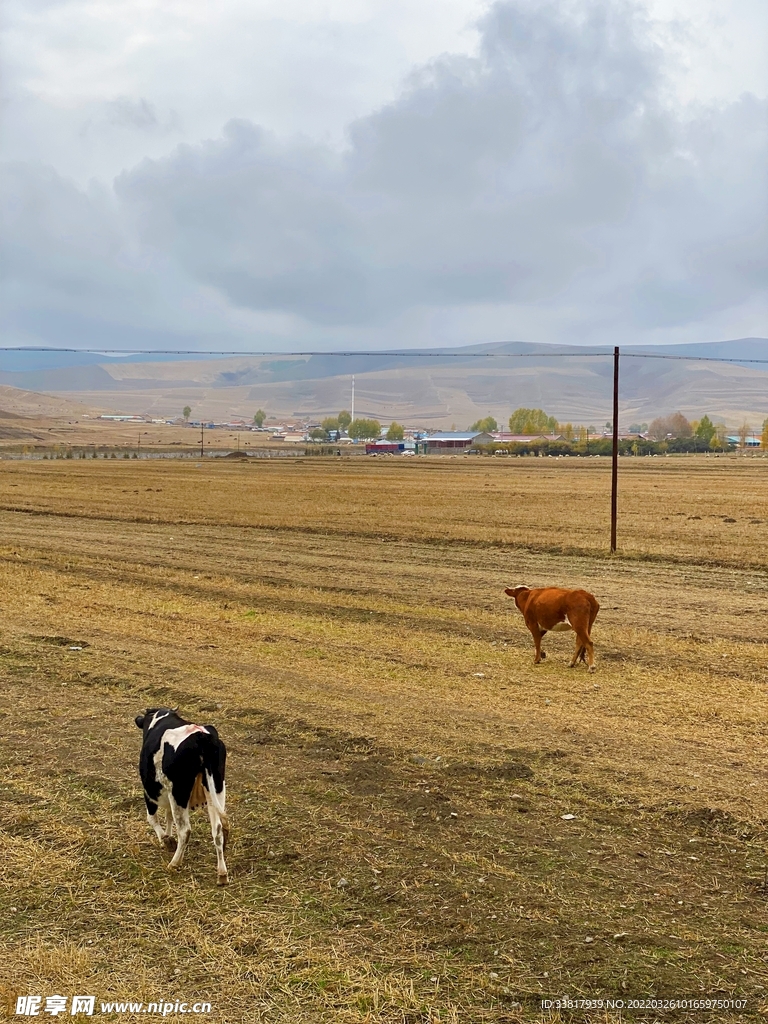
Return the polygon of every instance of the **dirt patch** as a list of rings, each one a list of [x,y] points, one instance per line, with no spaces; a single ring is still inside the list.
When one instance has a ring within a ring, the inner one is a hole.
[[[514,780],[530,780],[534,778],[534,771],[529,765],[519,761],[509,761],[503,763],[487,765],[460,763],[450,763],[444,770],[446,776],[464,779],[484,779],[505,781]]]
[[[756,824],[741,821],[728,812],[717,808],[701,807],[692,810],[673,812],[672,816],[679,820],[683,828],[705,835],[714,834],[737,835],[745,839],[754,838],[765,833],[766,822],[761,823],[763,827],[759,828]]]
[[[91,646],[87,641],[69,638],[65,636],[55,635],[51,636],[34,636],[30,639],[60,647],[78,647],[81,649],[86,649]]]

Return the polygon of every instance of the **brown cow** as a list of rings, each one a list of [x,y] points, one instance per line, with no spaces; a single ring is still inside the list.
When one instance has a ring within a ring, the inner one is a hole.
[[[591,630],[599,610],[599,603],[591,593],[580,589],[574,590],[552,587],[532,589],[525,586],[518,586],[512,589],[508,588],[504,592],[514,599],[534,639],[535,649],[534,664],[539,664],[546,656],[541,649],[541,640],[548,631],[566,631],[572,629],[576,632],[576,649],[569,667],[573,668],[579,660],[587,660],[590,673],[595,670],[593,645],[590,638]]]

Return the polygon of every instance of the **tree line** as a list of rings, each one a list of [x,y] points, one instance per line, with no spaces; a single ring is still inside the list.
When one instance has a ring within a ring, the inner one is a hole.
[[[352,420],[351,415],[347,410],[343,410],[335,417],[328,417],[323,420],[320,426],[311,432],[310,437],[315,441],[338,440],[341,431],[345,431],[350,438],[360,440],[378,439],[381,434],[381,424],[377,420],[370,418],[356,418]],[[398,442],[403,440],[405,427],[393,421],[390,425],[385,436],[388,441]]]
[[[727,443],[725,424],[715,424],[706,413],[700,420],[689,421],[680,411],[658,418],[649,423],[632,423],[629,428],[630,433],[647,434],[648,440],[624,441],[619,444],[637,454],[655,454],[668,451],[723,451],[734,445]],[[597,433],[597,427],[560,422],[542,409],[520,407],[511,414],[508,423],[509,432],[518,435],[562,435],[564,442],[548,442],[550,446],[566,444],[569,452],[582,453],[587,445],[591,445],[590,451],[596,454],[602,439],[589,441],[589,436]],[[381,423],[371,418],[352,418],[348,410],[341,410],[336,417],[327,417],[310,435],[315,441],[335,441],[345,430],[349,437],[358,440],[375,439],[381,437]],[[497,420],[490,415],[473,423],[469,430],[490,433],[500,429]],[[386,439],[395,442],[403,441],[405,427],[393,421],[387,430]],[[745,449],[747,438],[753,434],[751,425],[744,421],[737,429],[740,447]],[[768,417],[762,424],[761,449],[768,449]],[[268,414],[259,408],[253,418],[254,425],[261,428]],[[527,451],[542,447],[539,442],[521,445]],[[185,423],[189,419],[191,408],[185,405],[183,412]],[[607,432],[612,431],[612,424],[608,421],[604,426]]]
[[[691,421],[678,411],[667,416],[657,417],[650,423],[632,423],[629,428],[629,433],[646,434],[650,442],[666,446],[663,451],[690,451],[725,450],[730,446],[726,438],[726,428],[724,424],[715,424],[706,413],[701,419]],[[509,418],[509,432],[517,435],[560,434],[570,446],[586,445],[589,436],[598,432],[594,425],[576,425],[569,423],[561,423],[541,409],[531,409],[522,407],[515,410]],[[489,433],[500,429],[495,417],[488,416],[475,422],[470,429]],[[741,448],[746,447],[746,440],[752,433],[751,425],[745,422],[736,430]],[[761,447],[768,450],[768,418],[762,423]],[[645,454],[657,453],[643,450],[648,448],[648,443],[639,437],[635,446]],[[606,432],[612,432],[612,423],[606,422],[605,427]],[[600,441],[594,440],[589,442],[593,449]],[[633,441],[627,441],[628,446],[632,447]]]
[[[587,438],[571,441],[561,440],[535,439],[525,442],[496,442],[482,446],[478,446],[478,450],[490,453],[500,450],[506,451],[511,455],[547,455],[558,456],[612,455],[612,438],[602,436],[597,438]],[[733,450],[736,446],[725,441],[723,448],[714,447],[698,437],[680,439],[670,439],[659,442],[648,439],[619,439],[618,448],[620,454],[642,456],[690,453],[698,453]]]

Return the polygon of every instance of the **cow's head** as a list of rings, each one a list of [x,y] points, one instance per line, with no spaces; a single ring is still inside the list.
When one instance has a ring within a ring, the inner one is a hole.
[[[513,588],[506,588],[505,593],[514,599],[519,610],[523,611],[527,596],[530,592],[530,588],[524,585],[519,585]]]
[[[136,726],[141,729],[146,733],[156,721],[169,715],[173,715],[178,712],[178,708],[173,709],[162,707],[148,708],[143,715],[136,716],[135,721]]]

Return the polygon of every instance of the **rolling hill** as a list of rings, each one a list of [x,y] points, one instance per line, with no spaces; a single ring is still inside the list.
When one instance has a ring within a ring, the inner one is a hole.
[[[517,406],[541,406],[564,422],[602,424],[611,418],[612,350],[515,343],[488,346],[343,355],[186,357],[128,355],[118,358],[86,353],[47,353],[37,350],[0,354],[0,384],[68,399],[83,406],[174,417],[188,404],[196,416],[221,420],[237,416],[250,418],[258,406],[279,417],[320,417],[351,405],[351,376],[355,376],[355,414],[431,427],[463,427],[490,412],[501,424]],[[757,427],[768,415],[768,339],[753,338],[693,345],[622,349],[621,371],[621,425],[677,410],[692,418],[705,413],[732,426],[745,420]],[[765,358],[765,365],[747,362]]]

